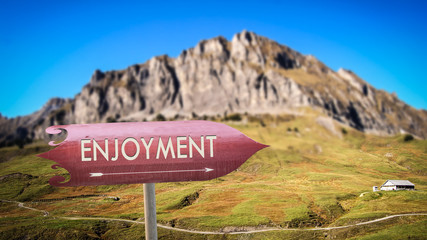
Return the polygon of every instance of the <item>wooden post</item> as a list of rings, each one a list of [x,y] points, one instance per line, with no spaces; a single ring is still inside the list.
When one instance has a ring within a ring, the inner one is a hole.
[[[157,235],[157,226],[156,211],[155,190],[155,184],[153,183],[144,183],[143,185],[144,197],[144,202],[145,224],[145,236],[147,240],[157,240],[158,236]]]

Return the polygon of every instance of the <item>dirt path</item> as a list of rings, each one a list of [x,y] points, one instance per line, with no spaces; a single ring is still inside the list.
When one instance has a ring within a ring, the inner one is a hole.
[[[25,206],[24,207],[24,203],[15,201],[4,200],[0,200],[2,202],[17,203],[18,205],[18,207],[28,209],[34,211],[40,212],[43,213],[44,216],[49,216],[49,212],[48,212],[44,210],[40,210],[38,209]]]
[[[348,228],[362,225],[366,225],[398,217],[411,216],[427,216],[427,213],[412,213],[408,214],[400,214],[392,215],[385,217],[360,223],[342,226],[331,227],[307,228],[272,228],[254,229],[254,227],[242,228],[238,229],[246,229],[248,230],[232,231],[201,231],[185,229],[173,227],[157,223],[157,226],[161,228],[176,231],[198,234],[208,234],[212,235],[225,234],[245,234],[265,232],[272,231],[324,231],[338,229]],[[110,218],[98,217],[70,217],[56,216],[55,218],[63,219],[68,220],[91,220],[100,221],[98,220],[113,221],[124,222],[138,224],[146,224],[142,221]],[[49,216],[49,212],[42,210],[25,206],[22,202],[4,200],[0,200],[2,202],[18,203],[18,207],[40,212],[45,216]]]

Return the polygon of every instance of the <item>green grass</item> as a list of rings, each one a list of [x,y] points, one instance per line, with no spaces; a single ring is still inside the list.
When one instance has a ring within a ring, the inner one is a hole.
[[[381,230],[377,232],[366,236],[354,238],[354,239],[367,240],[374,240],[391,239],[389,240],[396,239],[426,239],[426,233],[425,228],[427,225],[427,220],[423,220],[414,223],[406,224],[399,224],[398,226],[394,226],[386,229]]]
[[[360,222],[361,219],[368,220],[401,213],[408,213],[425,212],[425,207],[427,196],[427,192],[423,190],[421,191],[415,191],[379,192],[373,192],[366,194],[362,197],[357,198],[352,209],[333,224],[336,225],[345,225]]]
[[[238,122],[229,124],[257,141],[271,146],[253,156],[236,171],[217,179],[200,182],[156,183],[156,198],[158,222],[171,223],[178,227],[206,230],[218,230],[228,227],[258,227],[262,226],[307,227],[350,224],[393,214],[412,212],[427,212],[427,174],[425,164],[427,157],[427,140],[415,140],[405,142],[403,136],[381,137],[366,135],[349,128],[342,138],[337,137],[321,126],[317,124],[310,109],[303,109],[309,114],[304,117],[274,116],[262,115],[250,118],[246,125]],[[35,144],[22,149],[14,148],[0,148],[0,177],[11,174],[20,173],[18,177],[3,178],[0,182],[0,199],[27,201],[28,205],[47,210],[55,215],[82,216],[86,215],[130,219],[137,219],[144,216],[142,184],[84,187],[53,188],[47,182],[54,175],[65,174],[65,170],[49,168],[54,162],[36,157],[35,154],[45,151],[50,148]],[[372,193],[372,186],[379,186],[388,179],[407,179],[416,184],[417,191],[391,192]],[[59,201],[30,203],[35,200],[80,196],[86,194],[120,196],[120,201],[105,200],[105,197],[76,198]],[[106,236],[122,236],[127,233],[133,236],[133,226],[125,228],[114,228],[102,234]],[[292,237],[299,235],[292,233],[268,233],[251,236],[255,239],[287,236]],[[0,213],[5,217],[23,214],[22,210],[9,210],[3,206]],[[184,233],[175,233],[164,231],[165,236],[184,236]],[[4,218],[0,218],[0,231],[6,230]],[[27,224],[29,220],[23,217],[22,222]],[[364,192],[370,192],[362,197],[358,196]],[[336,130],[340,131],[341,127],[337,123]],[[391,153],[393,157],[386,157],[386,153]],[[323,236],[317,232],[314,236]],[[84,231],[91,235],[91,230]],[[71,225],[70,229],[79,227]],[[142,226],[135,226],[136,230]]]

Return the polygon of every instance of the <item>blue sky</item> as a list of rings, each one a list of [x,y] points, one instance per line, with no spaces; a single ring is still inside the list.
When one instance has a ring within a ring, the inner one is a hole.
[[[353,71],[375,87],[390,92],[396,92],[399,98],[416,108],[427,109],[427,79],[425,73],[427,69],[427,1],[241,1],[162,1],[158,3],[138,1],[36,1],[0,1],[0,65],[1,75],[0,113],[4,116],[12,117],[29,114],[39,109],[52,97],[74,97],[89,80],[95,69],[108,70],[122,69],[136,63],[142,63],[154,56],[165,54],[176,58],[182,50],[195,46],[200,40],[222,35],[230,40],[234,34],[245,29],[267,37],[305,54],[312,54],[336,71],[342,67]]]

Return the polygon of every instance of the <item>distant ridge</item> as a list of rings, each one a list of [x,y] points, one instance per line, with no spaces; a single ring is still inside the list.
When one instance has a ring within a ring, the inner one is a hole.
[[[144,63],[130,66],[122,70],[102,72],[96,69],[90,81],[74,99],[51,98],[39,111],[27,116],[8,119],[0,115],[0,146],[23,143],[44,137],[44,129],[48,126],[60,124],[89,123],[112,121],[136,121],[149,120],[160,114],[168,118],[188,118],[195,114],[199,116],[213,116],[234,113],[247,113],[254,114],[263,113],[276,114],[285,113],[303,107],[311,107],[342,123],[362,131],[382,135],[389,135],[406,132],[425,139],[427,135],[427,110],[417,110],[398,99],[396,95],[376,89],[349,70],[340,69],[336,73],[312,55],[304,55],[272,40],[244,30],[228,41],[223,36],[199,42],[195,47],[183,51],[176,59],[165,56],[156,56]]]

